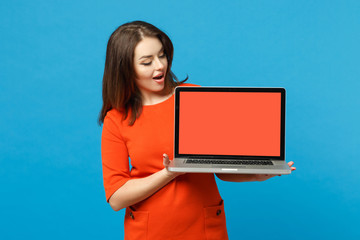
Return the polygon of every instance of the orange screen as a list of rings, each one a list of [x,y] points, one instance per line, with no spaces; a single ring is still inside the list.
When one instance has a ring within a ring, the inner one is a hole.
[[[281,93],[264,92],[180,92],[179,131],[179,154],[221,155],[273,156],[280,156],[281,103]]]

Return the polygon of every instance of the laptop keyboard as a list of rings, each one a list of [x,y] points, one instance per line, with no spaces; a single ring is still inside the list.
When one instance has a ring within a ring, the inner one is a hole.
[[[190,159],[186,161],[186,163],[195,164],[224,164],[243,165],[273,165],[272,161],[268,160],[227,160],[222,160],[204,159],[200,160],[196,159]]]

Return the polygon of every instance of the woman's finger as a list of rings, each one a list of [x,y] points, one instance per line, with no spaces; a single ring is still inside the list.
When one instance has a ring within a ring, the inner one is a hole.
[[[163,156],[163,164],[166,168],[169,164],[170,162],[168,155],[164,153]]]

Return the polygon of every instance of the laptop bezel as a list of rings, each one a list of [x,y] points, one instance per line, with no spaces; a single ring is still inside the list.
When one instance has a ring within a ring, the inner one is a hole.
[[[174,158],[199,159],[228,159],[235,160],[233,159],[246,160],[275,160],[284,161],[285,155],[285,112],[286,90],[283,88],[278,88],[238,87],[209,87],[187,86],[179,86],[175,88],[175,93],[174,107],[175,111],[174,120]],[[240,155],[217,155],[195,154],[179,154],[179,100],[180,92],[273,92],[281,94],[281,116],[280,139],[280,156],[262,156]]]

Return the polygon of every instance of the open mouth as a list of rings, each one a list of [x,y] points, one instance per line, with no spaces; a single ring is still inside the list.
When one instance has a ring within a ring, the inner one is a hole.
[[[160,74],[152,78],[155,80],[159,80],[163,78],[164,76],[164,74]]]

